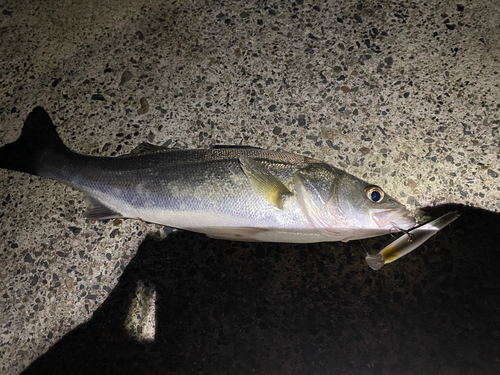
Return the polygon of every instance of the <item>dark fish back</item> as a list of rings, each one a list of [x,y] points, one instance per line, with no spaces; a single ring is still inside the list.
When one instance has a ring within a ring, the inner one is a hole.
[[[269,163],[290,164],[299,166],[316,163],[321,163],[321,161],[304,156],[291,153],[254,148],[228,148],[198,149],[193,150],[173,149],[168,149],[157,145],[156,150],[148,147],[148,151],[139,154],[134,152],[130,154],[122,155],[120,159],[144,158],[153,160],[164,165],[175,165],[177,166],[191,164],[198,164],[216,161],[235,161],[243,156]]]

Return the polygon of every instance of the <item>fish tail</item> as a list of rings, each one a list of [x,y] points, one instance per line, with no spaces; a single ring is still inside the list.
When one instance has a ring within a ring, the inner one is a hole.
[[[55,157],[62,156],[70,152],[61,140],[49,115],[44,108],[38,106],[29,114],[24,124],[21,136],[15,141],[0,148],[0,168],[28,173],[41,176],[43,161]]]

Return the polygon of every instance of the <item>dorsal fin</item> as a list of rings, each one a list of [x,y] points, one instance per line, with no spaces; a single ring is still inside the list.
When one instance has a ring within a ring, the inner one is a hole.
[[[210,149],[263,149],[259,147],[249,146],[243,145],[245,146],[231,145],[210,145]]]
[[[149,143],[143,142],[145,143],[141,143],[135,148],[127,154],[121,155],[118,157],[136,156],[134,155],[144,154],[148,154],[167,151],[170,150],[162,146],[154,145]]]

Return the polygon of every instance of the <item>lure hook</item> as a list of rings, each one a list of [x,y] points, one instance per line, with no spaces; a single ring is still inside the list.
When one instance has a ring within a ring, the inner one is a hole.
[[[389,234],[394,238],[396,238],[396,236],[393,232],[393,230],[401,231],[401,232],[405,233],[408,237],[408,243],[410,243],[413,241],[414,235],[411,233],[410,232],[413,228],[409,230],[404,230],[406,229],[401,228],[396,224],[393,222],[391,222],[392,226],[390,230],[389,229]]]

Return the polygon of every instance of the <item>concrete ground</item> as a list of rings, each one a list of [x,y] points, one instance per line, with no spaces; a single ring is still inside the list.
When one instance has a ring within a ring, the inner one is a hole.
[[[365,252],[375,253],[392,240],[389,236],[362,241],[300,245],[239,243],[212,239],[129,219],[98,222],[83,219],[84,195],[55,181],[0,169],[0,372],[7,374],[113,374],[117,373],[278,374],[393,373],[416,374],[500,374],[499,206],[500,198],[500,14],[497,3],[485,0],[377,2],[239,1],[4,1],[0,6],[0,146],[16,140],[28,113],[39,104],[50,113],[64,142],[74,151],[94,155],[116,156],[129,152],[142,141],[183,148],[201,148],[216,144],[245,145],[302,153],[326,161],[383,188],[413,211],[424,208],[432,218],[453,209],[461,211],[463,216],[410,255],[375,272],[364,261]]]

